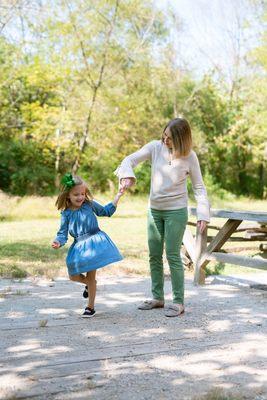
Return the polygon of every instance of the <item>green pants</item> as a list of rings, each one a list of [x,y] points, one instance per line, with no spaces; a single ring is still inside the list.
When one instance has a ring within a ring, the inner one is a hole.
[[[165,246],[166,255],[170,269],[173,297],[173,302],[183,304],[184,302],[184,269],[180,254],[181,245],[188,217],[187,207],[176,210],[161,210],[149,209],[148,214],[148,237],[149,257],[152,285],[152,294],[154,299],[164,300],[164,285],[163,257],[164,242]]]

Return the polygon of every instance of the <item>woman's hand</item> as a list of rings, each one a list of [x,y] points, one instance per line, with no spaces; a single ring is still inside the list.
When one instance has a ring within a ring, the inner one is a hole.
[[[135,181],[135,179],[133,178],[122,178],[120,181],[120,186],[119,184],[120,190],[122,189],[126,189],[134,185]]]
[[[199,220],[201,221],[197,221],[197,226],[200,230],[201,233],[203,233],[207,226],[207,222],[203,220]]]
[[[60,247],[60,243],[56,242],[53,242],[52,244],[52,248],[57,249]]]

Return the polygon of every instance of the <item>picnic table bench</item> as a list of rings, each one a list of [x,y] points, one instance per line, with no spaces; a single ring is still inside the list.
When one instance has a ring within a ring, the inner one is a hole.
[[[219,262],[225,262],[246,267],[261,269],[267,270],[267,260],[262,258],[242,256],[231,253],[220,252],[221,248],[230,238],[233,233],[245,231],[249,233],[246,238],[238,238],[247,241],[253,240],[264,241],[267,239],[267,212],[236,211],[211,209],[211,218],[218,218],[227,219],[222,227],[212,226],[209,228],[219,230],[216,236],[208,238],[211,240],[207,246],[208,237],[207,233],[209,226],[202,234],[197,226],[195,238],[187,225],[183,241],[186,252],[190,257],[194,266],[194,281],[195,285],[201,284],[205,284],[205,268],[210,261],[215,260]],[[238,228],[243,221],[252,221],[258,224],[254,227]],[[189,215],[196,215],[196,207],[189,207]],[[196,223],[189,222],[190,226]]]

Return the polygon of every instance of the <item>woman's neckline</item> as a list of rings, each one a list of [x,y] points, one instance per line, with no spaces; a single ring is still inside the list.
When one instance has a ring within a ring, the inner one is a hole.
[[[177,157],[172,158],[172,161],[177,160],[187,160],[185,159],[189,158],[193,151],[193,150],[192,148],[187,156],[183,156]],[[168,152],[170,157],[171,154],[173,157],[173,148],[169,149],[171,148],[168,148],[162,141],[162,145]]]

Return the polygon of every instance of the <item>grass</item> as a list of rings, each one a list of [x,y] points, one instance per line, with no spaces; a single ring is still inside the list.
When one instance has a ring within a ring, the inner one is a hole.
[[[192,400],[244,400],[249,399],[239,393],[232,393],[227,391],[227,392],[219,388],[214,388],[216,389],[211,389],[207,394],[200,396],[194,397],[194,399]]]
[[[0,221],[19,221],[41,219],[52,219],[57,218],[59,214],[54,205],[57,197],[23,196],[25,197],[13,196],[9,196],[0,190]],[[258,211],[262,211],[266,209],[266,200],[258,200],[242,197],[237,198],[233,194],[225,199],[218,198],[215,196],[210,196],[210,201],[213,208]],[[144,216],[146,213],[148,198],[147,196],[135,196],[127,195],[123,197],[119,206],[121,217],[125,218],[129,217]],[[103,203],[112,200],[113,195],[108,193],[104,194],[95,194],[95,199]],[[220,218],[218,222],[222,221]]]
[[[43,328],[47,326],[48,320],[46,319],[44,320],[40,320],[38,324],[40,328]]]
[[[55,250],[51,248],[51,243],[59,227],[59,212],[54,208],[55,197],[42,197],[28,196],[23,198],[15,197],[10,197],[0,192],[0,215],[1,223],[0,236],[0,276],[14,278],[23,278],[29,275],[34,276],[45,276],[49,278],[66,275],[65,258],[70,241],[63,249]],[[100,226],[118,246],[124,257],[124,261],[104,269],[105,273],[115,274],[118,272],[148,274],[148,258],[146,228],[147,196],[140,197],[127,195],[122,200],[115,215],[111,218],[98,218]],[[230,208],[234,205],[236,209],[259,210],[264,210],[264,202],[247,199],[237,199],[235,204],[231,203],[220,206],[219,201],[215,202],[215,208]],[[257,270],[223,264],[209,264],[209,274],[216,272],[227,274],[243,272],[256,272]],[[112,196],[107,194],[96,196],[96,199],[102,203],[106,203],[112,200]],[[237,241],[230,246],[238,246]],[[258,247],[258,241],[252,244]],[[223,220],[216,221],[222,225]],[[255,255],[256,250],[250,252]]]

